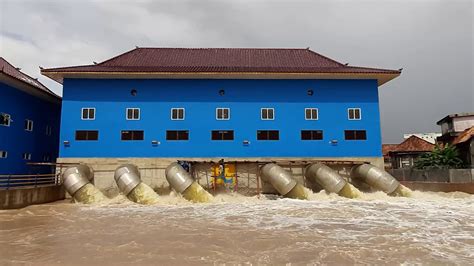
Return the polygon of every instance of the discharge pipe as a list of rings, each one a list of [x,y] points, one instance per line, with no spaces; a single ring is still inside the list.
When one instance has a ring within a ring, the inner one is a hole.
[[[369,185],[373,188],[383,191],[388,194],[391,194],[396,191],[400,184],[394,177],[385,171],[372,165],[368,164],[361,164],[363,165],[354,166],[351,170],[351,178],[359,179],[363,181]]]
[[[126,196],[128,196],[133,189],[138,186],[141,182],[140,173],[138,169],[135,165],[129,164],[125,164],[120,166],[115,170],[114,177],[115,181],[120,191]]]
[[[292,177],[290,173],[276,164],[270,163],[265,165],[261,169],[261,174],[262,180],[269,183],[283,196],[287,195],[297,184],[297,183]]]
[[[171,187],[177,192],[181,194],[189,187],[193,184],[194,180],[193,179],[190,175],[182,166],[175,162],[173,163],[172,163],[166,168],[165,172],[166,178]]]
[[[305,177],[312,181],[317,183],[329,193],[339,193],[344,187],[348,182],[335,171],[329,167],[323,164],[319,163],[315,163],[308,166],[305,171]]]
[[[93,170],[86,165],[78,165],[76,166],[70,167],[65,170],[62,176],[63,178],[63,184],[68,193],[73,197],[76,193],[79,190],[86,185],[90,183],[94,176]]]

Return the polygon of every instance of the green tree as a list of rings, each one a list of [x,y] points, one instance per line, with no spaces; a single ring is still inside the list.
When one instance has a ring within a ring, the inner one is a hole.
[[[457,148],[452,145],[447,144],[443,147],[436,145],[433,151],[422,155],[415,161],[415,168],[420,169],[440,169],[459,168],[463,168],[463,161],[459,158],[459,154]]]

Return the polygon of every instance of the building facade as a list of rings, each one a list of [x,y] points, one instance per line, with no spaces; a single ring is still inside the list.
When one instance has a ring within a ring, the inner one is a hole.
[[[460,113],[448,115],[437,122],[437,124],[441,127],[442,135],[437,138],[437,141],[441,143],[446,144],[446,143],[451,144],[457,136],[458,136],[464,131],[469,128],[474,126],[474,113],[470,112],[465,113]]]
[[[36,162],[55,162],[58,156],[59,146],[59,133],[61,102],[61,98],[49,90],[37,80],[25,74],[13,66],[4,59],[0,57],[0,89],[1,93],[0,102],[0,175],[48,173],[55,170],[50,167],[34,167],[27,165],[27,163]]]
[[[60,145],[60,163],[88,163],[103,176],[98,182],[105,182],[102,187],[113,186],[112,173],[119,164],[135,163],[142,169],[159,169],[151,174],[142,172],[142,178],[163,179],[164,169],[171,162],[179,160],[197,163],[225,161],[247,164],[269,161],[289,161],[303,165],[306,160],[357,162],[369,162],[382,166],[378,87],[400,75],[400,71],[349,66],[340,63],[307,49],[261,49],[223,48],[197,49],[173,48],[137,48],[98,64],[82,66],[44,69],[41,73],[63,84],[63,100]],[[253,174],[258,174],[258,167],[254,167]]]

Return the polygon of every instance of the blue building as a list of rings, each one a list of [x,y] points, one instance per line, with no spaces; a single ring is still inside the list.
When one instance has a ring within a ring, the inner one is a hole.
[[[26,164],[30,162],[55,162],[59,151],[59,129],[61,106],[61,98],[48,89],[36,79],[32,78],[13,66],[4,59],[0,57],[0,160],[0,175],[11,174],[27,174],[48,173],[55,169],[51,167],[33,167]]]
[[[350,160],[377,161],[382,163],[378,87],[399,75],[401,71],[349,66],[338,62],[307,49],[260,49],[220,48],[212,49],[148,48],[137,48],[98,64],[80,66],[44,69],[41,73],[64,85],[60,140],[60,157],[65,162],[75,162],[98,158],[118,159],[123,158],[186,158],[190,159],[229,158],[247,160],[288,158],[293,159]]]

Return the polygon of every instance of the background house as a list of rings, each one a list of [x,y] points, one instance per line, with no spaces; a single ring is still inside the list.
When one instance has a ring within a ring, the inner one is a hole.
[[[405,168],[409,168],[413,167],[416,160],[419,156],[425,153],[433,151],[436,145],[414,135],[395,146],[386,147],[389,148],[388,155],[391,165],[393,169]]]
[[[466,167],[470,168],[474,168],[474,126],[467,129],[458,136],[453,140],[452,144],[456,146],[459,152],[460,157],[464,162]]]
[[[53,171],[52,167],[39,167],[33,168],[27,165],[28,162],[55,162],[58,155],[59,129],[61,106],[61,98],[52,92],[42,84],[38,80],[27,75],[0,57],[0,89],[1,93],[0,102],[0,175],[11,174],[22,174],[45,173]]]
[[[459,136],[462,132],[471,127],[474,126],[474,113],[470,112],[466,113],[460,113],[448,115],[437,122],[437,124],[441,126],[442,135],[436,139],[439,143],[447,144],[445,143],[451,144],[457,136]]]

